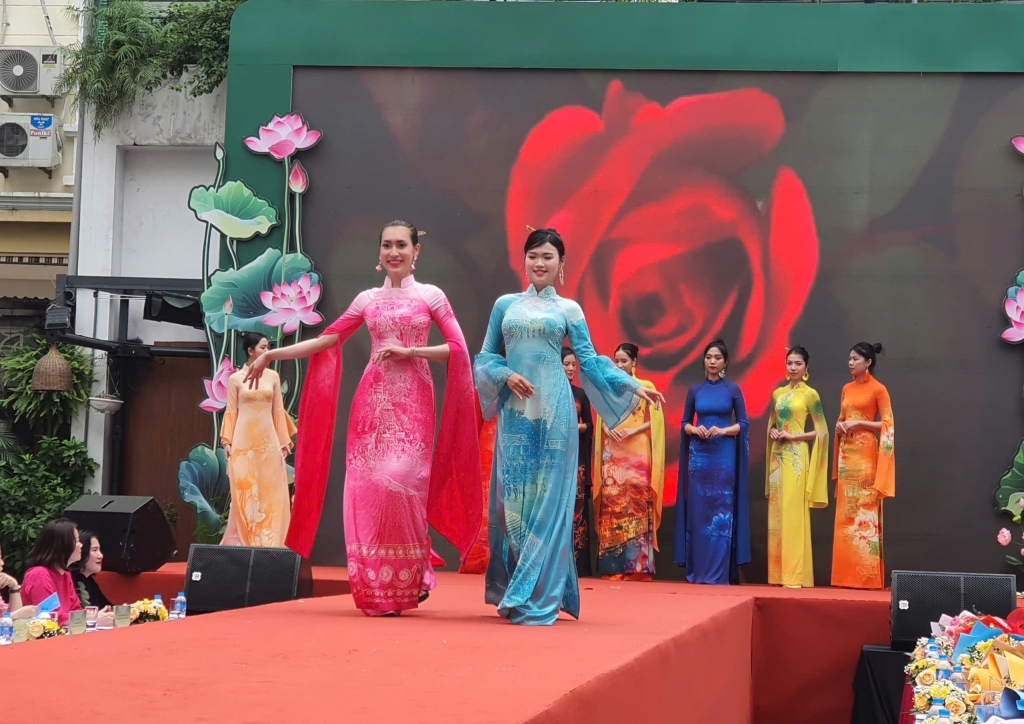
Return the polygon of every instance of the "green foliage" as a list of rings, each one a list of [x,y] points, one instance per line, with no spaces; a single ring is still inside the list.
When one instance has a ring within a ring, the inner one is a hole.
[[[24,571],[24,562],[37,536],[45,523],[62,515],[64,510],[82,495],[85,481],[95,470],[96,464],[88,455],[84,444],[77,440],[62,440],[51,437],[43,437],[36,452],[21,455],[11,464],[0,462],[0,529],[0,543],[6,568],[19,578]]]
[[[230,23],[234,12],[245,0],[212,0],[204,3],[172,5],[165,16],[166,28],[164,49],[166,74],[174,78],[183,78],[187,70],[192,71],[181,86],[192,96],[197,97],[211,93],[223,82],[227,74]]]
[[[0,463],[12,464],[24,451],[22,446],[17,436],[10,428],[4,426],[10,424],[0,420]]]
[[[57,84],[58,94],[73,93],[93,111],[93,127],[97,136],[110,127],[142,97],[168,81],[183,81],[177,88],[197,97],[210,93],[218,87],[226,76],[230,21],[234,11],[245,0],[212,0],[200,4],[173,5],[162,15],[153,14],[140,0],[111,0],[104,7],[93,7],[91,2],[87,11],[90,29],[83,43],[63,48],[65,66]]]
[[[97,136],[110,127],[141,97],[159,86],[165,75],[162,51],[163,23],[148,12],[139,0],[112,0],[106,6],[87,10],[92,30],[79,45],[63,47],[64,69],[56,83],[56,91],[60,96],[73,91],[78,99],[93,110],[93,126]],[[103,27],[103,33],[95,32],[97,27]]]
[[[32,375],[38,360],[49,351],[48,343],[41,337],[36,335],[26,340],[25,346],[6,346],[0,350],[0,381],[5,389],[6,397],[0,400],[0,405],[13,415],[15,421],[26,421],[37,435],[55,435],[69,424],[77,410],[87,402],[93,379],[92,362],[90,357],[82,348],[64,344],[58,345],[58,349],[71,366],[73,374],[73,389],[69,392],[37,392],[32,390]]]

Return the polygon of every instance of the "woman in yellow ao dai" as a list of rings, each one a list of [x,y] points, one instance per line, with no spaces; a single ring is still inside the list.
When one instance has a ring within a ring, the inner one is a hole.
[[[828,430],[818,393],[806,384],[809,355],[803,347],[795,347],[787,352],[787,376],[790,383],[774,391],[768,427],[766,479],[766,495],[768,499],[768,583],[794,588],[813,587],[812,545],[809,509],[827,507]],[[805,433],[808,416],[813,424],[813,431]]]

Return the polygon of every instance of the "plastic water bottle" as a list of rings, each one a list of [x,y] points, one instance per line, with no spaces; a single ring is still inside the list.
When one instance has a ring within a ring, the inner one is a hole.
[[[950,683],[966,692],[967,686],[966,676],[964,675],[962,666],[955,666],[951,675],[950,676]]]
[[[154,594],[154,605],[166,609],[163,602],[161,594]]]
[[[937,717],[941,711],[945,710],[945,699],[941,698],[933,699],[932,705],[927,714],[930,717]]]
[[[935,724],[952,724],[950,717],[949,711],[943,708],[939,712],[938,717],[935,722]]]
[[[13,643],[14,626],[12,618],[9,612],[5,612],[1,618],[0,616],[0,645],[7,645]]]
[[[943,653],[939,658],[936,668],[936,676],[937,680],[948,680],[950,677],[952,667],[947,657]]]
[[[178,620],[186,618],[187,612],[187,601],[184,592],[179,592],[174,601],[174,610],[171,617]]]

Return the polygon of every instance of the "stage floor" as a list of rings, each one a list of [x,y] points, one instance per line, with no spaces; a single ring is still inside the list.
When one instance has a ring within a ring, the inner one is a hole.
[[[321,597],[109,632],[22,644],[0,650],[0,669],[28,681],[33,672],[74,671],[73,661],[103,672],[90,690],[71,697],[11,696],[5,702],[11,721],[45,721],[72,713],[79,724],[212,722],[218,724],[311,724],[337,720],[440,724],[456,720],[461,724],[618,724],[624,721],[759,724],[848,721],[852,704],[851,682],[862,644],[886,642],[888,631],[888,593],[822,589],[796,591],[754,586],[715,588],[676,583],[625,583],[588,579],[582,582],[582,619],[578,623],[564,616],[554,627],[516,627],[503,620],[483,600],[483,577],[440,573],[438,588],[422,608],[398,618],[369,618],[356,611],[349,596]]]

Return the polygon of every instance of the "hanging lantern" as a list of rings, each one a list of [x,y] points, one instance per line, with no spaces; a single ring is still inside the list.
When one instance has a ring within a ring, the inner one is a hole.
[[[32,377],[32,390],[39,392],[45,391],[64,392],[69,392],[73,390],[73,372],[70,364],[60,353],[56,344],[51,344],[48,352],[36,363]]]

